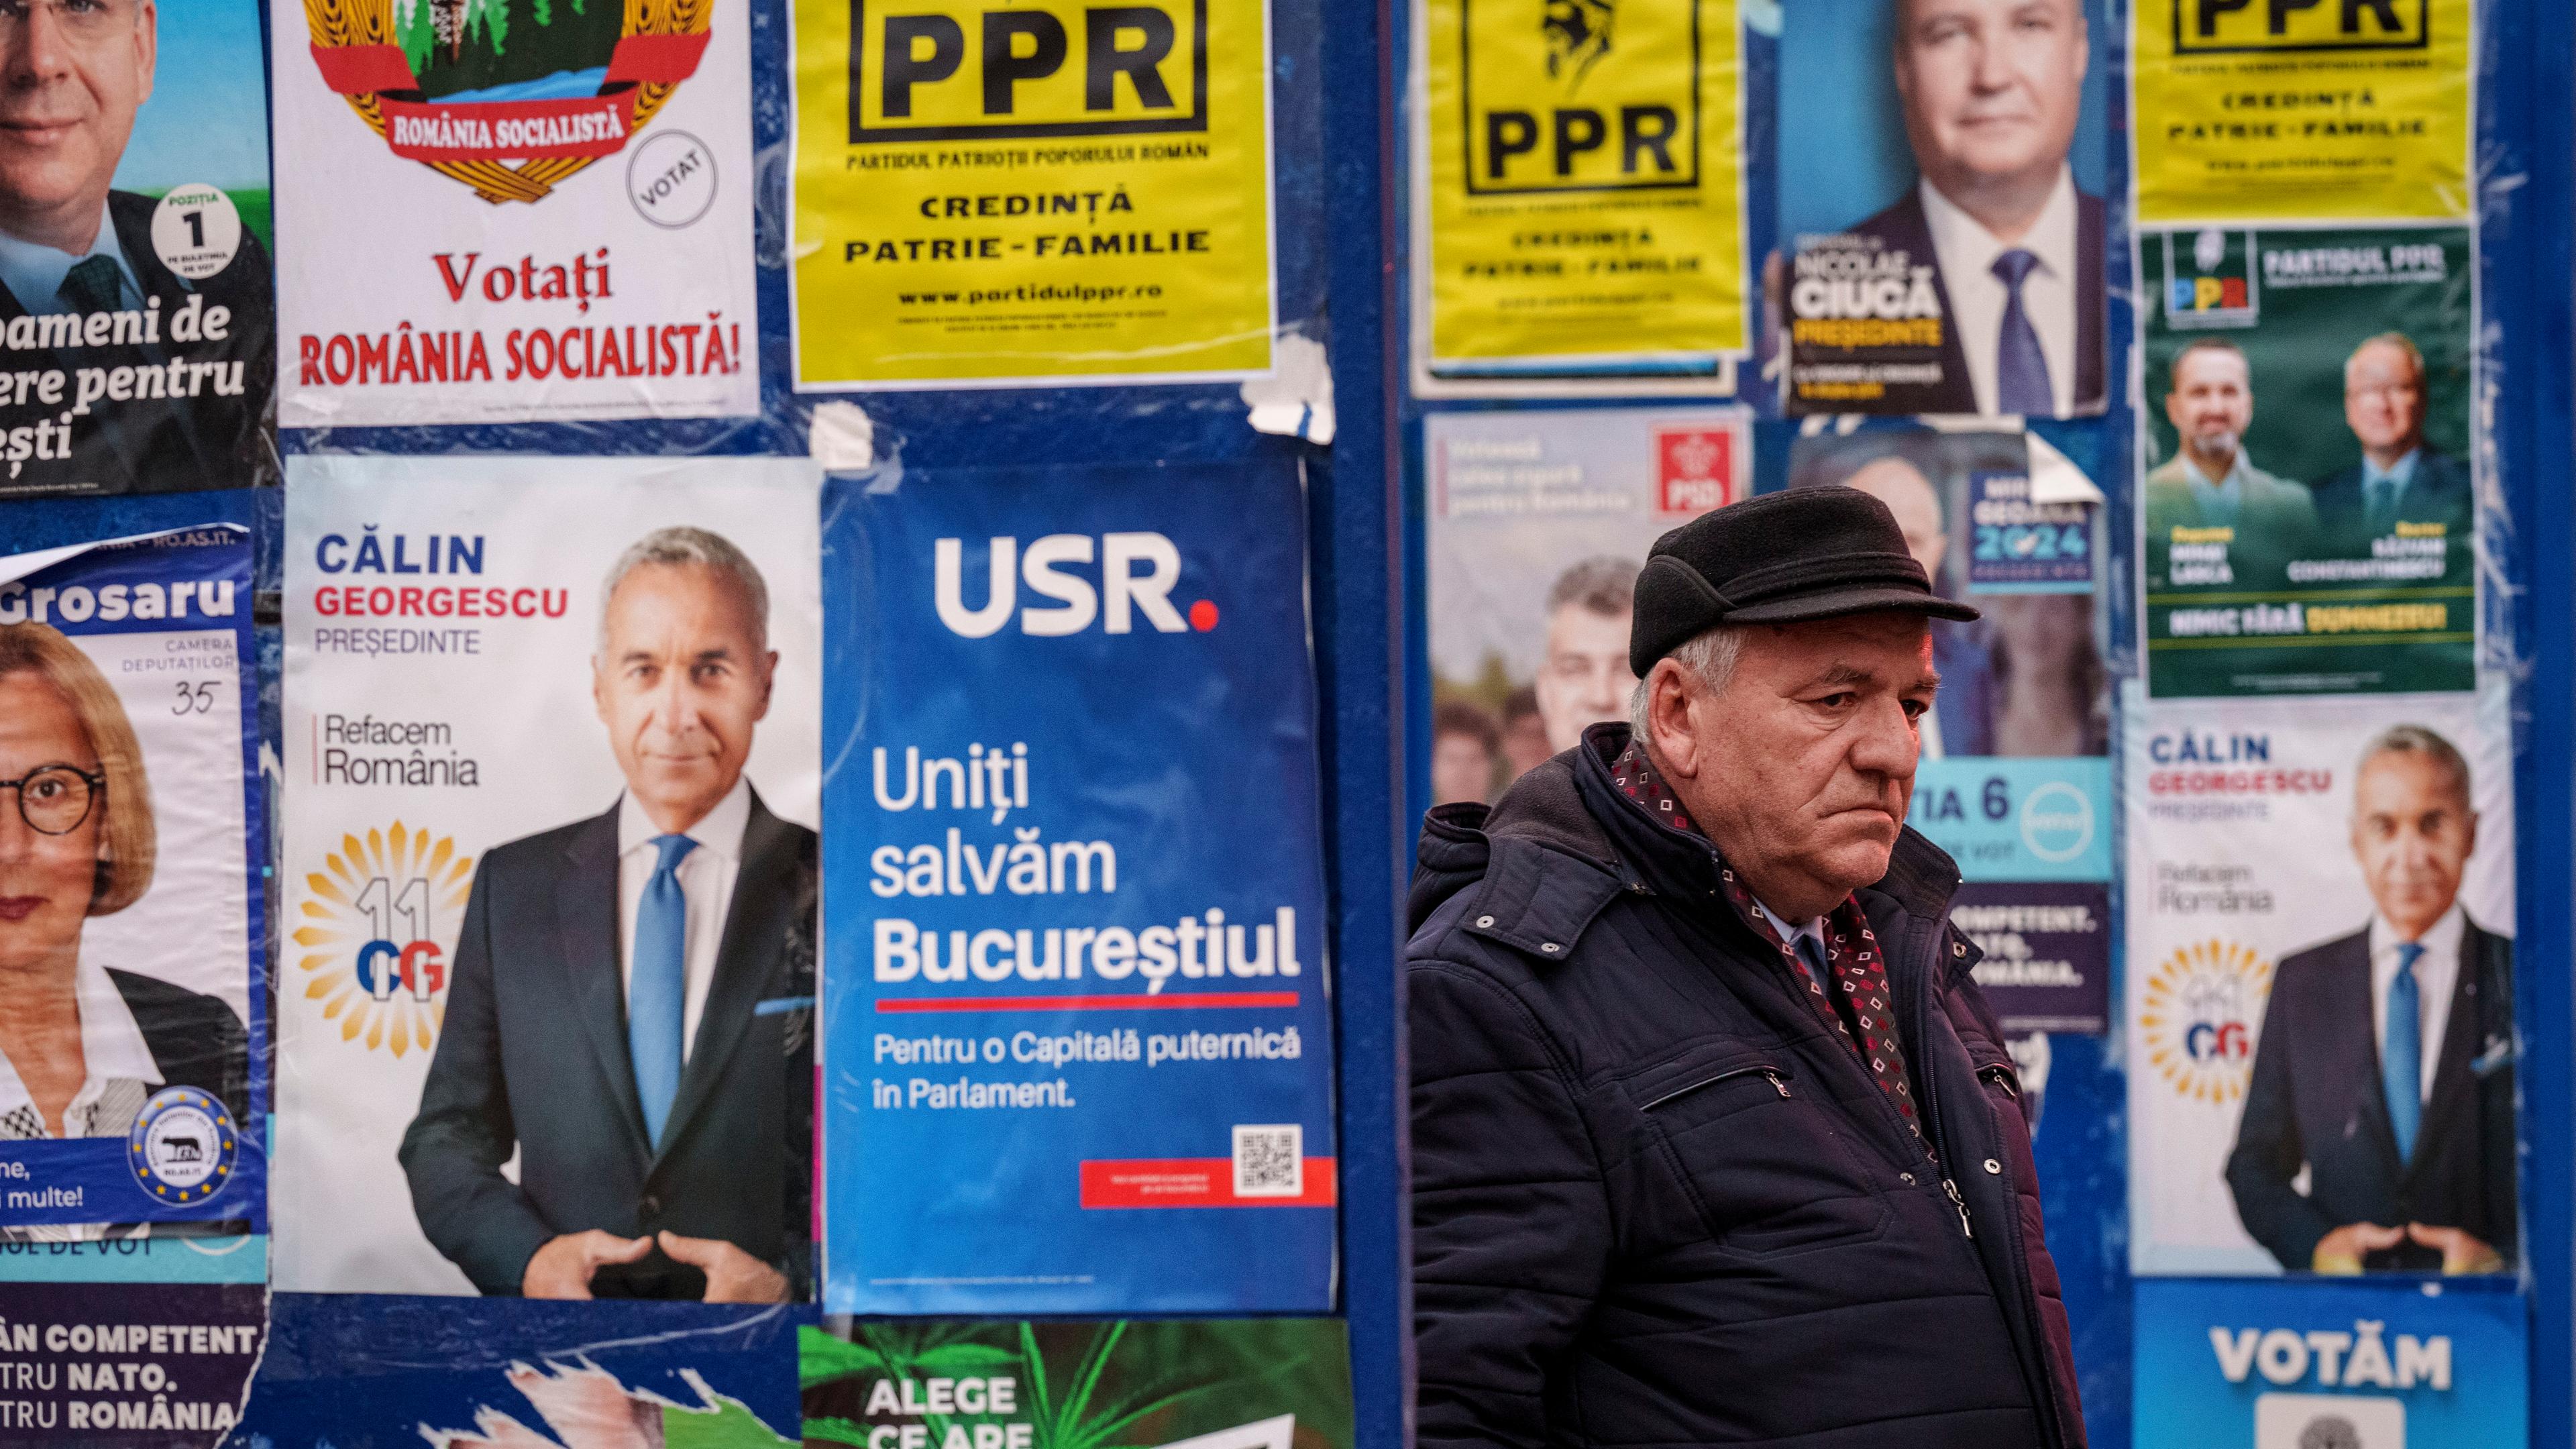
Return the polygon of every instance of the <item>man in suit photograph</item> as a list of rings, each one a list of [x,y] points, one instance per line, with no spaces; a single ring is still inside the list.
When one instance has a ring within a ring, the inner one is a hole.
[[[0,493],[15,487],[90,493],[238,487],[259,481],[275,467],[263,429],[274,388],[274,307],[270,263],[247,229],[231,262],[210,276],[184,280],[162,261],[152,237],[157,198],[111,187],[155,78],[158,30],[157,0],[79,0],[75,2],[0,5],[0,326],[18,318],[142,310],[157,299],[163,336],[155,343],[6,350],[0,357],[10,368],[163,368],[172,362],[239,364],[240,393],[225,396],[201,379],[190,396],[97,400],[90,415],[73,419],[71,457],[31,463],[16,479],[0,479]],[[181,341],[167,330],[194,296],[202,309],[228,308],[225,337],[218,341]],[[66,405],[27,399],[0,411],[0,429],[55,418]]]
[[[2208,336],[2191,341],[2173,358],[2164,409],[2179,439],[2175,454],[2145,474],[2145,526],[2151,559],[2162,558],[2176,528],[2233,530],[2227,553],[2237,583],[2279,582],[2288,561],[2311,551],[2317,532],[2316,511],[2306,486],[2255,467],[2243,443],[2255,409],[2249,362],[2236,343]]]
[[[1933,261],[1942,322],[1940,383],[1927,387],[1890,387],[1906,405],[1889,411],[2067,416],[2100,411],[2105,402],[2103,200],[2078,190],[2067,159],[2080,118],[2090,39],[2080,0],[1894,0],[1893,78],[1920,180],[1901,199],[1848,231],[1905,254],[1914,266]]]
[[[443,1032],[400,1156],[425,1235],[485,1293],[560,1298],[610,1296],[780,1302],[803,1288],[811,1116],[810,1039],[817,848],[814,832],[771,815],[743,773],[778,665],[767,639],[768,591],[756,567],[723,537],[695,528],[663,528],[632,544],[609,574],[593,673],[594,699],[627,788],[606,813],[495,848],[479,863],[454,961]],[[515,1151],[521,1163],[515,1182],[501,1170]]]
[[[2362,452],[2361,460],[2312,486],[2322,536],[2339,552],[2366,552],[2370,541],[2393,534],[2398,523],[2439,523],[2453,539],[2468,539],[2474,504],[2469,469],[2464,461],[2432,450],[2425,442],[2425,367],[2419,348],[2403,333],[2391,332],[2369,338],[2357,346],[2344,365],[2345,418]]]
[[[1942,682],[1931,709],[1919,720],[1921,753],[1924,758],[1988,756],[1994,754],[1994,682],[1991,652],[1965,625],[1942,620],[1932,626],[1934,666]],[[1913,461],[1897,453],[1866,463],[1843,481],[1887,505],[1904,535],[1908,550],[1922,567],[1936,594],[1953,599],[1957,593],[1944,569],[1950,535],[1935,485]]]
[[[2449,1274],[2503,1271],[2517,1249],[2511,940],[2469,917],[2457,896],[2479,829],[2467,763],[2451,742],[2420,726],[2398,724],[2371,741],[2356,772],[2350,840],[2374,909],[2363,928],[2283,959],[2275,973],[2227,1179],[2245,1229],[2289,1271],[2438,1270]]]

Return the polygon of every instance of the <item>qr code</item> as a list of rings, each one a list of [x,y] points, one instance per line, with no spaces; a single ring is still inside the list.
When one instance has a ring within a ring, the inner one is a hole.
[[[1297,1197],[1303,1194],[1301,1124],[1278,1125],[1238,1125],[1233,1127],[1233,1192],[1236,1197]]]

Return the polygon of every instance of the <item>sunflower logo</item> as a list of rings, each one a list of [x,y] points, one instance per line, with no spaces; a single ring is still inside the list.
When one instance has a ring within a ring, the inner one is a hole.
[[[2256,1017],[2266,997],[2274,963],[2259,952],[2233,941],[2214,938],[2179,947],[2157,964],[2147,984],[2140,1019],[2150,1063],[2181,1096],[2217,1105],[2232,1103],[2243,1096],[2250,1076]]]
[[[388,828],[344,836],[340,850],[327,856],[322,869],[306,873],[293,943],[303,949],[296,959],[306,999],[321,1001],[324,1020],[338,1022],[343,1041],[363,1040],[368,1050],[389,1049],[398,1058],[415,1046],[428,1051],[443,1019],[448,956],[470,892],[473,860],[457,851],[454,840],[395,822]]]

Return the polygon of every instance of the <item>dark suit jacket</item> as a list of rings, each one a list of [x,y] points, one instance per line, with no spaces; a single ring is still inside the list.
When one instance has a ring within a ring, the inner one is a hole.
[[[165,981],[111,969],[107,973],[139,1028],[167,1087],[184,1086],[201,1090],[223,1102],[243,1129],[252,1131],[248,1084],[248,1046],[245,1025],[229,1005],[218,997],[192,992]]]
[[[76,399],[76,370],[184,361],[240,365],[241,393],[224,397],[207,381],[196,396],[184,399],[96,400],[89,415],[73,419],[74,443],[69,459],[28,459],[14,478],[0,466],[0,494],[157,492],[242,488],[276,480],[279,465],[267,432],[274,413],[276,338],[272,265],[258,239],[245,228],[238,253],[223,271],[195,283],[181,280],[159,261],[150,232],[157,199],[129,192],[110,192],[109,211],[119,244],[147,297],[159,298],[163,342],[147,352],[130,345],[0,352],[0,370],[61,368],[67,373],[63,401],[49,407],[32,397],[22,406],[0,407],[0,435],[42,419],[54,422]],[[167,329],[192,292],[232,311],[227,338],[220,343],[172,341]],[[0,285],[0,326],[28,314],[27,305]]]
[[[1986,646],[1965,632],[1961,624],[1938,621],[1933,626],[1934,662],[1941,684],[1934,703],[1945,758],[1987,757],[1994,753],[1993,728],[1995,705],[1992,655]]]
[[[2366,929],[2283,959],[2275,977],[2227,1179],[2247,1231],[2291,1271],[2308,1270],[2316,1242],[2334,1227],[2364,1221],[2392,1227],[2412,1222],[2463,1228],[2514,1261],[2517,1229],[2512,941],[2469,922],[2462,939],[2460,964],[2434,1080],[2411,1161],[2400,1163],[2383,1093]],[[2412,1244],[2370,1258],[2372,1268],[2439,1268],[2438,1255]],[[2290,1185],[2304,1164],[2312,1176],[2304,1196]]]
[[[220,997],[192,992],[162,980],[108,968],[109,977],[139,1029],[166,1087],[189,1086],[206,1092],[225,1105],[236,1124],[252,1124],[247,1033],[241,1018]],[[250,1232],[247,1218],[234,1220],[179,1221],[109,1225],[109,1238],[209,1237]]]
[[[2399,498],[2397,518],[2409,523],[2440,522],[2449,528],[2449,537],[2473,547],[2474,494],[2466,462],[2424,447],[2417,455],[2414,471]],[[2357,463],[2310,486],[2323,540],[2338,551],[2365,551],[2368,541],[2362,464]]]
[[[1875,238],[1885,247],[1906,252],[1914,265],[1931,264],[1942,317],[1941,380],[1938,384],[1890,384],[1885,398],[1870,411],[1886,413],[1977,413],[1977,402],[1919,189],[1910,185],[1899,201],[1847,231]],[[2076,414],[2100,412],[2106,401],[2104,201],[2078,191],[2077,205],[2075,378],[2071,396]]]
[[[812,1106],[811,1025],[818,853],[815,833],[772,816],[754,794],[737,883],[704,1008],[658,1153],[649,1146],[631,1064],[619,952],[617,811],[497,847],[479,864],[453,966],[447,1012],[417,1114],[400,1148],[418,1218],[430,1241],[486,1294],[517,1294],[529,1259],[550,1238],[593,1228],[628,1237],[659,1231],[726,1240],[780,1269],[801,1292],[808,1259]],[[596,1296],[700,1298],[704,1276],[656,1252],[635,1266],[602,1270],[591,1285]],[[515,1148],[521,1154],[518,1184],[499,1172]]]

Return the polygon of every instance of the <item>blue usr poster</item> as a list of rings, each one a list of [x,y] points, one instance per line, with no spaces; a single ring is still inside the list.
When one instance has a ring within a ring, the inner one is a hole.
[[[1301,478],[1280,464],[905,471],[898,480],[835,480],[825,495],[825,914],[822,1212],[826,1311],[989,1315],[1318,1310],[1330,1307],[1336,1190],[1313,672],[1309,655]]]

